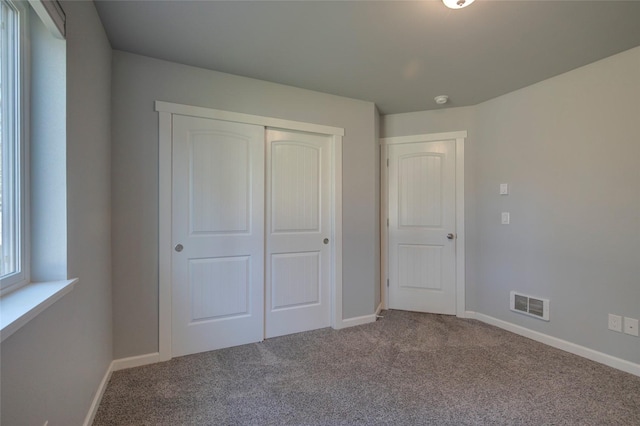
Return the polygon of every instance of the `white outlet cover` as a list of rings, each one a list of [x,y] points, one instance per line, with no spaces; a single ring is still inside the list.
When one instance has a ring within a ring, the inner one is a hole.
[[[506,183],[502,183],[501,185],[500,183],[500,187],[499,191],[500,195],[508,195],[509,193],[508,184]]]
[[[628,318],[629,317],[624,317],[624,333],[635,336],[638,336],[638,319]]]
[[[618,315],[610,314],[608,316],[608,329],[611,330],[618,332],[622,332],[622,317]]]

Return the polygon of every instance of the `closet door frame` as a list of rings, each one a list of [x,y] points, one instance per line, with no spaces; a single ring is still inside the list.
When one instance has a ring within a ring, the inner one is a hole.
[[[172,322],[171,280],[172,274],[172,196],[171,192],[172,182],[172,127],[173,115],[180,115],[257,125],[277,129],[323,134],[332,137],[331,194],[332,210],[332,239],[334,243],[332,255],[331,288],[331,327],[335,329],[343,328],[342,307],[342,139],[345,133],[343,128],[334,127],[226,111],[159,101],[155,101],[155,110],[159,115],[159,203],[158,207],[159,223],[158,255],[159,265],[159,325],[158,330],[159,346],[157,354],[152,362],[166,361],[172,358],[171,332]],[[152,360],[145,356],[147,363]]]

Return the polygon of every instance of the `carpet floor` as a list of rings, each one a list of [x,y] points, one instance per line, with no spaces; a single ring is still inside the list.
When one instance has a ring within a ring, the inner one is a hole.
[[[112,373],[93,425],[636,425],[640,425],[640,378],[547,346],[477,321],[437,315],[387,311],[382,319],[374,323],[342,330],[325,329],[270,339],[264,342],[176,358],[171,361]]]

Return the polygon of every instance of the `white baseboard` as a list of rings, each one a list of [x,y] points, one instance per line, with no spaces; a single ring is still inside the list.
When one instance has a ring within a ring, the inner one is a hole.
[[[376,318],[381,312],[384,308],[383,309],[383,304],[384,303],[380,302],[376,310],[375,314]]]
[[[112,361],[107,369],[95,395],[84,422],[82,426],[91,426],[96,414],[112,373],[115,371],[146,365],[162,361],[159,353],[153,353],[144,355],[125,358]]]
[[[374,314],[367,315],[345,319],[342,320],[341,328],[353,327],[354,326],[362,325],[374,322],[377,320],[377,316],[379,315],[383,308],[382,302],[380,303],[377,308]]]
[[[113,362],[111,362],[105,373],[93,400],[83,424],[83,426],[91,426],[93,422],[99,406],[107,386],[113,370]]]
[[[472,311],[464,311],[456,313],[456,317],[463,319],[467,319],[465,318],[471,319],[475,319],[475,315],[476,313]]]
[[[366,324],[376,321],[376,314],[371,314],[367,315],[345,319],[342,320],[341,324],[340,329]]]
[[[465,311],[465,318],[476,319],[480,321],[514,333],[553,347],[588,359],[611,367],[640,377],[640,365],[632,362],[609,355],[565,340],[550,336],[546,334],[531,330],[521,326],[483,314],[471,311]]]
[[[163,360],[158,352],[148,354],[130,357],[118,359],[113,361],[112,365],[113,365],[112,371],[117,371],[130,368],[142,366],[159,362]]]
[[[340,325],[335,329],[341,329],[371,323],[376,321],[378,315],[382,309],[381,303],[376,310],[375,314],[372,314],[356,317],[345,319],[342,320]]]

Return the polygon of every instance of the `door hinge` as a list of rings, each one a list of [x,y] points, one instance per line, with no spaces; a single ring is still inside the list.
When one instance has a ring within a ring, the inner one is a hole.
[[[387,287],[389,287],[389,279],[387,279]]]
[[[386,221],[387,227],[389,227],[389,219],[388,217]]]
[[[388,168],[389,166],[389,160],[387,157],[386,164]]]

